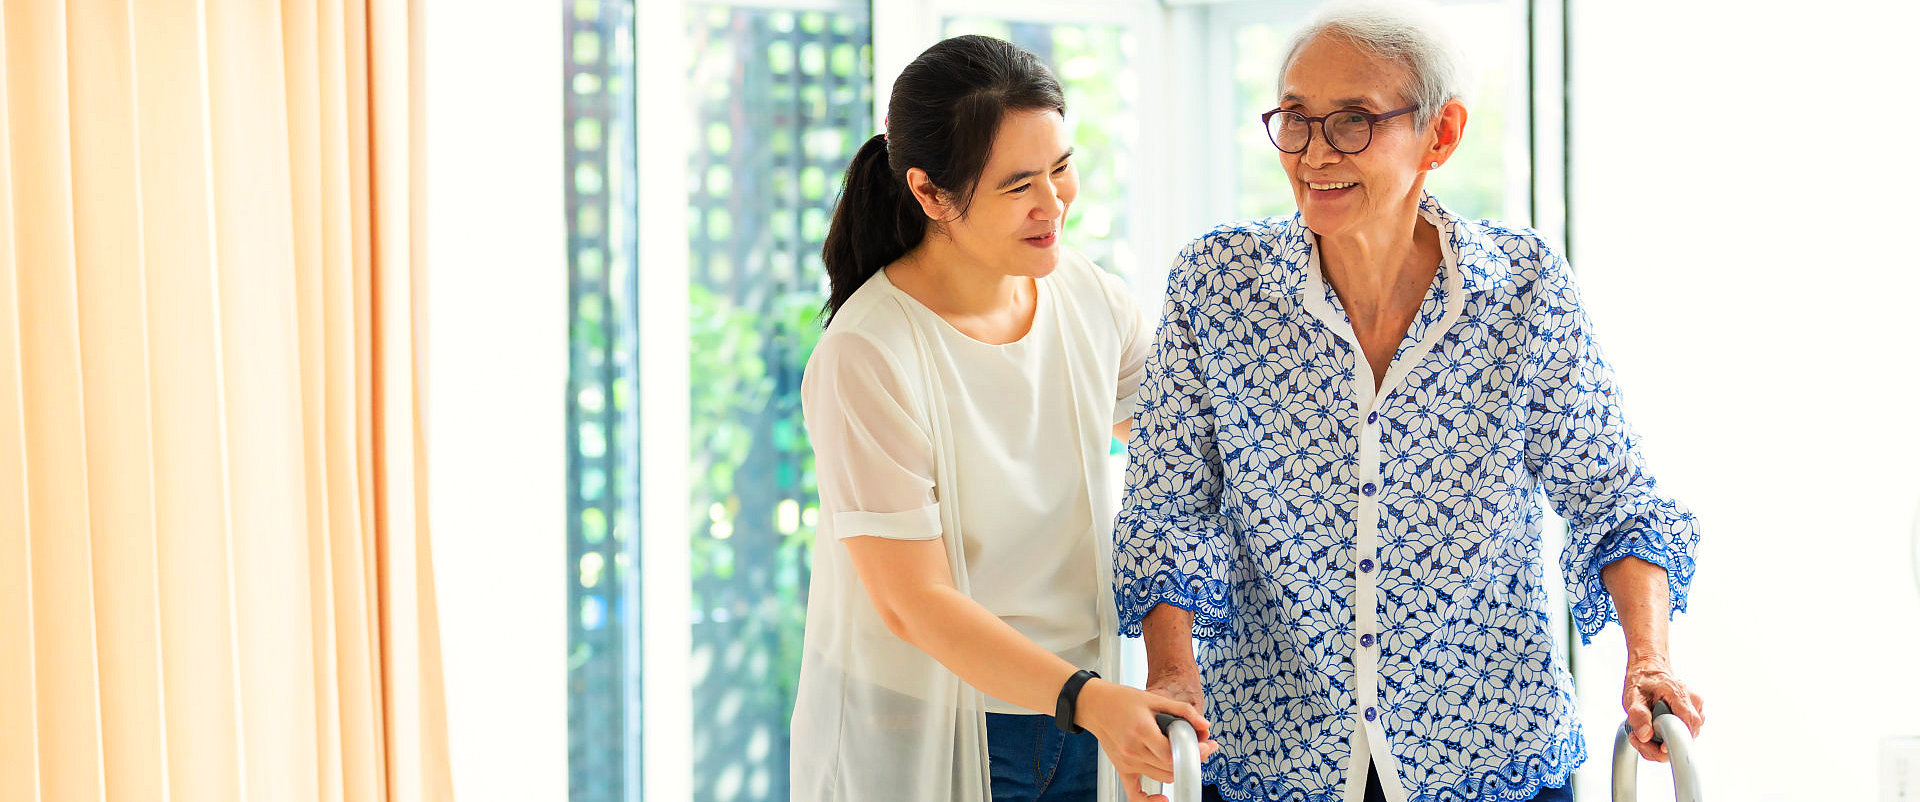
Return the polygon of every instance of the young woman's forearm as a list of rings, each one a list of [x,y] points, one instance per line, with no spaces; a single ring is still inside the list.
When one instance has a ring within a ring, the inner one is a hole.
[[[1052,715],[1062,686],[1077,669],[1090,667],[1074,666],[1026,637],[975,601],[949,586],[937,586],[923,589],[896,605],[895,634],[929,654],[965,681],[989,696],[1041,713]]]

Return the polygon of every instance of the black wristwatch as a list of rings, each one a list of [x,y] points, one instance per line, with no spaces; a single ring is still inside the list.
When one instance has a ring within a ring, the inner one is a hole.
[[[1084,732],[1083,728],[1074,723],[1078,695],[1087,682],[1100,676],[1094,671],[1082,669],[1074,673],[1064,684],[1059,694],[1056,706],[1056,726],[1062,731],[1069,734],[1078,734]]]

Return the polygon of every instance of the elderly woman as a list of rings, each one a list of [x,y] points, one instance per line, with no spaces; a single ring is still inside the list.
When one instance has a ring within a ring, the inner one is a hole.
[[[1663,699],[1697,732],[1702,704],[1669,670],[1666,625],[1684,607],[1698,539],[1692,514],[1659,490],[1642,457],[1566,261],[1529,229],[1458,217],[1422,187],[1459,147],[1469,117],[1442,33],[1414,7],[1333,6],[1298,33],[1282,64],[1278,107],[1262,116],[1297,200],[1297,215],[1222,226],[1187,246],[1170,273],[1163,321],[1147,371],[1116,543],[1115,592],[1124,632],[1146,637],[1150,689],[1203,706],[1221,752],[1205,765],[1211,798],[1322,800],[1569,800],[1569,776],[1587,755],[1569,674],[1555,650],[1544,574],[1541,493],[1570,524],[1560,561],[1583,640],[1617,617],[1628,643],[1623,702],[1640,753],[1657,761],[1648,707]]]

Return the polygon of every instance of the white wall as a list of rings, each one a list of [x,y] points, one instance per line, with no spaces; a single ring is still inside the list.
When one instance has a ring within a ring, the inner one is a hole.
[[[567,796],[565,450],[563,406],[567,364],[567,273],[563,186],[561,6],[508,0],[425,0],[428,282],[430,355],[428,402],[430,512],[441,621],[455,794],[461,802],[561,800]]]
[[[1700,743],[1706,792],[1721,800],[1877,800],[1877,742],[1887,734],[1920,734],[1920,602],[1909,545],[1920,501],[1920,353],[1913,344],[1920,313],[1920,261],[1913,247],[1920,169],[1915,162],[1913,12],[1866,0],[1757,4],[1673,0],[1591,0],[1573,8],[1573,233],[1576,267],[1657,475],[1701,517],[1704,536],[1692,607],[1674,632],[1676,668],[1708,699],[1709,725]],[[1601,648],[1581,651],[1582,696],[1595,753],[1582,780],[1604,782],[1612,729],[1619,720],[1621,651],[1617,629],[1607,631]],[[1643,771],[1642,799],[1667,799],[1664,775]],[[1664,133],[1659,117],[1692,116],[1691,137]],[[1607,798],[1600,783],[1580,788],[1587,799]],[[1841,131],[1859,140],[1849,147],[1834,140]]]

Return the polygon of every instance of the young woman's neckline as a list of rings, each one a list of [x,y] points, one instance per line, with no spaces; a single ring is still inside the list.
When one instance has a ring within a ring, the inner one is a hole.
[[[1014,338],[1005,342],[994,342],[980,339],[962,330],[942,315],[893,281],[889,273],[893,266],[889,265],[877,274],[892,291],[900,295],[921,312],[935,319],[943,330],[958,338],[984,348],[997,349],[1016,348],[1033,339],[1035,331],[1041,326],[1043,317],[1052,303],[1049,283],[1044,276],[1031,279],[1035,295],[1033,312],[1027,322],[1026,329]]]

